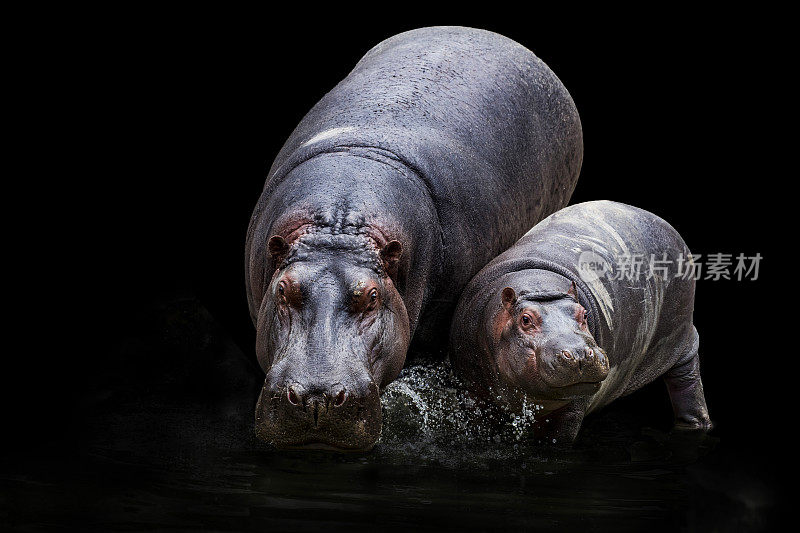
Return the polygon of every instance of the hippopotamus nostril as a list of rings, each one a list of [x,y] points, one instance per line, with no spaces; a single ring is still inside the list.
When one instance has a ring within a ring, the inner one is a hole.
[[[292,386],[287,386],[287,398],[290,404],[297,406],[302,405],[302,400],[301,396],[297,394],[297,393]]]
[[[345,389],[341,389],[335,397],[334,400],[333,405],[334,407],[338,407],[342,406],[345,402],[347,398],[346,392]]]
[[[586,347],[588,348],[585,348],[585,355],[586,359],[593,359],[594,357],[594,351],[590,348]]]
[[[562,350],[562,352],[561,353],[564,358],[568,359],[572,359],[573,357],[572,353],[570,351],[566,350]]]

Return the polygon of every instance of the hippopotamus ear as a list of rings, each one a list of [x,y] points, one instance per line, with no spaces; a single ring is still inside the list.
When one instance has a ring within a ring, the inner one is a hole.
[[[503,305],[509,313],[511,313],[516,302],[517,298],[516,294],[513,288],[507,287],[503,289],[501,296]]]
[[[396,240],[392,240],[381,248],[380,255],[384,263],[385,269],[390,276],[394,277],[397,271],[397,266],[402,253],[402,244]]]
[[[575,281],[572,281],[571,285],[568,291],[567,290],[567,295],[571,296],[577,303],[578,301],[578,292]]]
[[[268,248],[271,255],[276,264],[280,262],[286,255],[289,249],[289,245],[283,237],[279,235],[273,235],[268,242]]]

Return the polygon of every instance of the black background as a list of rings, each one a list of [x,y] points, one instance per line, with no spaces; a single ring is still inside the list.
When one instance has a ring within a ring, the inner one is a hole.
[[[26,327],[9,333],[26,347],[7,353],[6,422],[16,428],[6,444],[30,447],[39,442],[75,438],[84,415],[82,401],[106,374],[131,363],[117,360],[109,348],[136,326],[134,318],[153,301],[178,292],[197,296],[252,360],[254,335],[245,300],[243,272],[244,235],[268,166],[301,117],[348,72],[370,47],[393,34],[416,27],[446,23],[480,27],[502,33],[531,49],[555,71],[575,99],[584,129],[585,155],[581,176],[571,203],[597,199],[619,200],[652,211],[673,224],[695,253],[763,254],[758,281],[700,281],[697,289],[696,315],[707,400],[721,441],[772,476],[783,445],[782,433],[795,419],[788,411],[796,351],[791,335],[794,319],[788,292],[793,282],[790,263],[780,259],[771,239],[789,239],[792,226],[773,217],[783,196],[790,195],[786,177],[776,166],[786,144],[775,125],[788,120],[778,48],[763,38],[771,24],[749,17],[643,15],[635,22],[622,14],[577,19],[576,8],[553,14],[485,13],[424,16],[372,11],[319,13],[309,5],[303,14],[194,12],[102,13],[102,25],[89,22],[61,27],[27,66],[40,82],[29,82],[33,99],[26,131],[39,143],[31,161],[31,197],[39,206],[29,218],[43,229],[32,232],[17,264],[34,279],[21,283],[27,295],[13,322]],[[662,383],[655,383],[627,402],[631,409],[650,409],[667,420],[670,407]]]

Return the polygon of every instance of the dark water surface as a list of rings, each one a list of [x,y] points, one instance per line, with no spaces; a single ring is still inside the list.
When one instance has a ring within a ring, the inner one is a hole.
[[[247,359],[193,298],[168,300],[143,318],[140,331],[114,347],[114,360],[129,363],[112,367],[82,408],[85,414],[80,433],[67,443],[57,437],[41,448],[6,455],[2,461],[0,525],[21,530],[244,530],[277,531],[389,529],[528,530],[762,530],[768,528],[777,496],[756,462],[744,461],[740,449],[728,445],[724,436],[669,433],[669,418],[649,415],[634,396],[589,418],[575,446],[565,448],[532,443],[528,432],[532,414],[512,419],[498,435],[481,426],[481,414],[470,408],[468,397],[455,387],[446,364],[422,358],[383,394],[385,428],[380,442],[371,453],[342,455],[324,452],[278,452],[256,441],[251,428],[258,374],[247,366]]]

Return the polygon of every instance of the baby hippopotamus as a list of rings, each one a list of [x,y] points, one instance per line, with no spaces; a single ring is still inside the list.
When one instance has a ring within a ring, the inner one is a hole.
[[[450,356],[455,370],[478,396],[518,412],[526,401],[538,406],[544,436],[561,441],[574,441],[584,416],[662,376],[668,388],[677,428],[708,430],[711,426],[702,386],[698,353],[698,334],[693,324],[695,269],[689,249],[675,229],[658,216],[633,206],[607,201],[593,201],[567,207],[545,218],[509,249],[490,262],[471,280],[460,299],[451,329]]]

